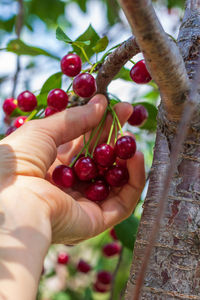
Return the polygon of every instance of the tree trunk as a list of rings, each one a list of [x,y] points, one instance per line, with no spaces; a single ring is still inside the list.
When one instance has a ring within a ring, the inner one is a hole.
[[[178,158],[176,172],[171,183],[167,206],[157,240],[153,250],[141,295],[141,299],[165,300],[178,299],[200,299],[200,195],[200,110],[198,110],[195,115],[182,151]],[[127,289],[126,296],[126,300],[133,300],[133,291],[137,275],[140,271],[141,267],[141,263],[157,211],[158,202],[157,199],[163,186],[163,179],[169,164],[169,159],[171,148],[176,132],[177,124],[169,120],[165,111],[164,107],[161,103],[159,110],[157,135],[153,163],[150,176],[150,182],[148,191],[144,206],[144,211],[139,228],[134,250],[133,265],[132,263],[130,278]],[[200,12],[198,6],[193,10],[187,10],[179,34],[178,44],[183,57],[189,78],[192,79],[200,52]]]

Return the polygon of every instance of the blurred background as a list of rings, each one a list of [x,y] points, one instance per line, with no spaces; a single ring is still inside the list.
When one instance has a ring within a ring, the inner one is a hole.
[[[4,0],[0,0],[0,102],[1,108],[4,99],[12,96],[15,97],[24,90],[29,90],[37,94],[48,77],[55,73],[60,71],[60,59],[71,50],[70,46],[56,39],[56,29],[58,24],[73,41],[84,32],[91,24],[100,37],[107,36],[109,41],[108,49],[122,42],[132,35],[127,21],[116,0]],[[115,232],[117,236],[113,236],[113,232],[108,231],[95,238],[73,247],[62,245],[52,246],[44,263],[44,268],[41,278],[38,294],[38,299],[68,300],[113,299],[124,299],[124,294],[129,272],[137,229],[142,211],[142,206],[148,184],[148,180],[140,202],[134,214],[128,219],[115,227]],[[128,74],[133,63],[127,62],[126,71],[120,73],[117,79],[113,80],[109,87],[109,92],[114,98],[133,103],[144,102],[148,103],[150,118],[146,126],[139,128],[125,125],[125,130],[129,130],[135,134],[138,147],[145,155],[147,179],[152,162],[156,125],[156,113],[159,102],[159,92],[155,83],[139,86],[132,82]],[[162,0],[154,1],[154,6],[161,22],[166,32],[175,38],[177,37],[179,25],[183,15],[184,0]],[[8,127],[3,110],[0,108],[0,134],[3,135]],[[115,245],[116,253],[110,256],[104,252],[103,247],[111,243]],[[23,48],[18,56],[12,42],[17,39],[23,42]],[[106,271],[110,273],[102,275],[106,282],[101,282],[100,287],[96,285],[100,271]],[[65,76],[61,79],[63,88],[67,88],[71,81]],[[135,62],[141,59],[143,55],[138,55],[133,58]],[[34,46],[39,48],[39,54],[34,52]],[[85,262],[80,264],[80,260]],[[101,55],[105,54],[106,50]]]

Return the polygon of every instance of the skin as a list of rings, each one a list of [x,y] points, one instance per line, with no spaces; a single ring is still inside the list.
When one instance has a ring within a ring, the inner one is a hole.
[[[106,97],[97,94],[87,105],[66,110],[47,118],[28,122],[0,142],[0,299],[16,299],[24,300],[35,299],[44,258],[51,243],[76,244],[97,235],[128,217],[136,206],[145,183],[144,159],[142,153],[138,152],[126,162],[130,177],[129,183],[122,188],[117,188],[112,190],[108,199],[102,203],[98,205],[84,198],[81,189],[75,190],[62,190],[51,183],[51,174],[56,165],[63,163],[68,165],[83,145],[83,133],[88,139],[89,131],[99,124],[107,105]],[[122,124],[126,122],[132,113],[132,106],[126,103],[120,103],[115,106],[115,110]],[[108,115],[100,143],[106,141],[111,123],[111,116]]]

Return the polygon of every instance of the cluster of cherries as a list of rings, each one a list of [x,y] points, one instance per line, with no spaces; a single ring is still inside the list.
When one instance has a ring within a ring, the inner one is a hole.
[[[94,292],[95,291],[100,293],[104,293],[109,291],[112,280],[112,273],[106,270],[101,270],[96,273],[95,281],[93,285]],[[120,254],[121,250],[121,246],[118,241],[114,228],[112,228],[109,233],[112,238],[113,238],[113,242],[108,243],[103,246],[102,251],[103,256],[109,258],[113,257]],[[86,274],[92,271],[92,267],[89,263],[82,259],[80,259],[76,266],[76,270],[79,272]],[[66,252],[60,252],[57,257],[57,263],[62,265],[66,265],[70,262],[70,257],[68,253]]]

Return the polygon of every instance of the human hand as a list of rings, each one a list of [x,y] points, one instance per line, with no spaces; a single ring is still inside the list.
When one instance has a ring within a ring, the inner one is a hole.
[[[135,156],[127,161],[127,166],[130,177],[129,183],[121,188],[112,189],[108,198],[103,203],[97,204],[85,198],[81,192],[72,189],[62,190],[52,183],[50,177],[52,170],[58,164],[69,164],[71,160],[80,150],[83,140],[83,134],[88,132],[98,124],[102,117],[107,105],[107,101],[104,96],[98,95],[91,100],[89,104],[82,107],[71,108],[47,118],[28,122],[9,136],[1,141],[0,146],[0,179],[1,201],[1,210],[13,218],[15,224],[11,226],[24,226],[24,222],[28,225],[36,226],[40,230],[46,235],[49,242],[57,243],[74,244],[94,236],[102,232],[121,221],[130,215],[135,207],[142,191],[145,181],[144,163],[143,156],[140,152],[136,152]],[[122,124],[127,121],[132,112],[132,106],[125,103],[120,103],[114,107]],[[112,118],[108,116],[101,142],[107,139]]]

